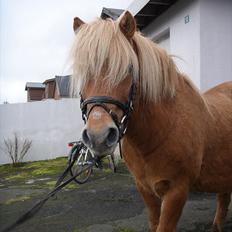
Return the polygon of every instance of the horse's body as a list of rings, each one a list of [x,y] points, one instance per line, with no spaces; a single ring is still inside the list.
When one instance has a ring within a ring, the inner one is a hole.
[[[117,62],[117,56],[114,61],[114,52],[119,52],[118,59],[120,59],[120,51],[113,49],[121,46],[114,46],[114,42],[105,38],[102,49],[112,49],[113,53],[106,55],[107,63],[97,61],[101,58],[98,53],[104,54],[101,49],[101,38],[99,33],[104,37],[107,28],[105,24],[109,23],[109,30],[115,30],[110,38],[125,46],[130,46],[133,50],[124,51],[124,59],[133,56],[128,64],[132,63],[134,69],[138,69],[139,76],[137,80],[138,89],[134,102],[134,109],[128,124],[128,128],[123,141],[123,155],[128,168],[135,177],[137,186],[149,211],[150,228],[154,232],[174,232],[189,192],[193,190],[219,193],[217,197],[218,201],[217,210],[214,222],[214,231],[222,231],[222,223],[226,215],[232,189],[232,81],[218,86],[201,95],[187,78],[177,71],[172,60],[164,51],[145,39],[139,37],[135,31],[134,20],[128,12],[118,21],[121,32],[117,32],[117,25],[112,22],[98,22],[97,26],[84,26],[77,34],[79,43],[84,43],[76,47],[77,56],[75,63],[79,72],[90,76],[83,81],[82,93],[84,98],[88,98],[92,96],[110,96],[121,101],[126,101],[132,76],[127,73],[127,78],[123,77],[122,72],[118,73],[115,78],[121,78],[113,88],[107,89],[113,82],[105,85],[107,68],[111,76],[115,67],[111,67],[112,63],[119,69],[123,69],[123,61]],[[83,133],[83,140],[95,151],[113,148],[119,138],[113,121],[106,109],[97,104],[90,109],[87,121],[87,125]],[[119,108],[110,104],[105,104],[121,119],[122,113]],[[96,45],[93,39],[85,43],[80,39],[87,39],[91,32],[96,41]],[[152,62],[146,66],[145,59],[152,58],[156,69],[152,69]],[[91,61],[91,49],[95,51],[97,56]],[[134,52],[138,58],[139,66],[134,59]],[[83,68],[84,63],[91,63],[89,67]],[[101,72],[94,62],[101,64]],[[148,97],[143,93],[148,90]],[[97,75],[93,77],[95,68]],[[154,54],[149,52],[154,48]],[[79,25],[74,26],[75,31]],[[124,41],[121,34],[126,37]],[[79,20],[76,24],[82,24]],[[156,74],[162,75],[156,78]],[[100,31],[95,33],[96,28]],[[79,61],[82,57],[84,62]],[[146,77],[150,75],[150,79]]]
[[[203,155],[203,162],[202,162],[200,175],[198,179],[198,186],[199,190],[203,191],[212,192],[224,192],[231,191],[232,187],[232,175],[230,175],[231,171],[232,163],[231,155],[232,157],[232,82],[228,82],[220,85],[208,91],[203,95],[205,99],[207,99],[208,106],[211,113],[213,117],[207,117],[207,124],[205,125],[207,133],[206,136],[205,149]]]
[[[128,127],[128,133],[124,140],[124,157],[128,167],[136,178],[137,185],[151,211],[155,208],[157,203],[160,204],[158,198],[162,199],[171,186],[177,184],[176,189],[181,188],[191,191],[197,191],[221,193],[218,197],[222,196],[222,200],[225,204],[218,205],[218,212],[222,209],[222,215],[226,214],[232,188],[232,86],[232,82],[226,83],[212,89],[204,94],[205,102],[202,99],[188,83],[184,81],[185,82],[176,96],[174,101],[152,105],[145,105],[142,109],[143,114],[141,114],[141,107],[134,107],[139,110],[134,113],[130,124],[132,128]],[[171,202],[168,206],[171,210],[180,208],[185,200],[187,195],[183,192],[182,199],[177,202],[178,206]],[[221,223],[224,216],[219,216],[215,219],[215,223]],[[154,203],[155,193],[158,202]],[[179,212],[175,211],[177,218]],[[170,223],[168,217],[166,223]]]
[[[138,111],[134,113],[127,135],[124,140],[124,145],[125,159],[129,168],[141,183],[148,183],[153,179],[167,179],[172,178],[172,174],[177,175],[177,170],[182,174],[186,174],[191,177],[191,189],[194,190],[212,192],[227,192],[232,190],[232,175],[228,175],[232,172],[232,82],[225,83],[210,90],[203,95],[205,102],[184,79],[184,83],[173,101],[152,105],[143,105],[142,110],[143,114],[141,114],[141,107],[135,107]],[[146,167],[145,172],[141,165]],[[135,162],[135,156],[139,158]],[[152,178],[148,175],[152,172]]]

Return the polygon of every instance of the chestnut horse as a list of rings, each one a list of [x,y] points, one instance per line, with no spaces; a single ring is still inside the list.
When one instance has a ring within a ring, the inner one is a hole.
[[[222,231],[222,225],[227,213],[232,187],[232,82],[222,84],[201,95],[188,78],[178,71],[172,58],[161,48],[136,30],[136,24],[134,18],[129,12],[125,12],[117,21],[99,19],[89,24],[85,24],[78,18],[74,18],[74,30],[76,34],[74,45],[74,64],[73,90],[81,85],[83,119],[87,122],[82,134],[84,143],[92,149],[95,154],[100,155],[113,152],[119,140],[123,137],[122,146],[123,156],[130,172],[134,175],[137,187],[143,198],[149,213],[150,230],[158,232],[174,232],[189,192],[194,191],[213,192],[217,193],[217,207],[213,225],[214,231]],[[80,80],[80,85],[76,83]]]

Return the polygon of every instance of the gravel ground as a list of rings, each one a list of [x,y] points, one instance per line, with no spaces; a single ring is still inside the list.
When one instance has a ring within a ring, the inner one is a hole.
[[[135,187],[133,178],[129,174],[123,164],[119,169],[118,173],[115,174],[109,171],[95,171],[89,182],[83,185],[79,185],[73,184],[71,188],[67,188],[48,201],[36,216],[14,230],[16,232],[99,232],[148,232],[147,215],[142,200]],[[50,176],[46,178],[34,179],[19,184],[15,184],[4,182],[0,183],[0,230],[14,221],[27,210],[52,187],[44,187],[46,183],[53,184],[57,176]],[[178,226],[178,232],[204,232],[210,230],[213,219],[215,210],[215,195],[211,194],[205,194],[195,193],[190,195],[182,216]],[[232,209],[228,216],[225,228],[225,232],[232,232]]]

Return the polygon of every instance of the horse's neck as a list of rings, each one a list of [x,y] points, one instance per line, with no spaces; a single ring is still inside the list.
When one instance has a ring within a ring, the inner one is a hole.
[[[175,117],[172,112],[172,102],[166,102],[164,103],[155,104],[153,103],[138,103],[139,107],[134,111],[129,123],[127,135],[127,140],[131,145],[136,147],[140,150],[147,151],[149,152],[153,150],[161,144],[162,144],[165,139],[167,139],[169,132],[172,128],[175,121]]]
[[[169,137],[170,132],[180,125],[176,125],[183,120],[191,121],[198,120],[198,124],[200,124],[199,121],[204,119],[207,110],[199,94],[189,85],[188,81],[182,80],[179,84],[176,89],[176,94],[174,98],[170,99],[163,99],[158,103],[149,102],[147,103],[142,103],[137,100],[134,111],[129,124],[127,135],[127,141],[133,146],[140,150],[144,150],[148,152],[153,152],[157,148],[161,146]]]

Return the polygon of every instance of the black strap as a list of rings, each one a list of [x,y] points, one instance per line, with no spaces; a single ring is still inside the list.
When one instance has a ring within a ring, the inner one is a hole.
[[[117,106],[125,113],[127,109],[128,105],[126,104],[124,104],[117,100],[109,96],[94,96],[92,97],[91,97],[85,100],[81,103],[81,109],[86,110],[85,107],[87,107],[88,104],[101,104],[105,103],[105,104],[109,103],[107,104],[112,104]]]
[[[133,109],[133,102],[136,91],[136,84],[134,79],[133,78],[132,82],[128,96],[128,99],[126,103],[123,103],[109,96],[95,96],[88,98],[84,100],[81,93],[80,94],[81,97],[80,102],[80,106],[82,113],[82,117],[85,123],[88,119],[90,113],[93,109],[94,107],[99,106],[103,108],[106,112],[110,114],[111,117],[115,123],[119,131],[120,136],[119,140],[122,138],[126,131],[128,120],[130,114]],[[104,104],[111,104],[115,105],[120,108],[123,112],[123,116],[121,120],[122,121],[119,121],[117,115]],[[89,110],[87,113],[87,107],[89,104],[93,104]]]
[[[78,172],[73,176],[67,180],[65,182],[61,183],[67,174],[67,170],[69,170],[72,166],[75,161],[71,162],[64,172],[58,180],[56,184],[54,189],[47,194],[46,197],[45,197],[34,205],[31,209],[20,217],[16,222],[2,230],[1,232],[8,232],[13,230],[14,228],[23,223],[34,216],[42,207],[50,197],[52,197],[63,188],[72,181],[78,176],[82,173],[91,168],[99,161],[97,159],[93,159],[93,162],[85,167],[80,171]]]

